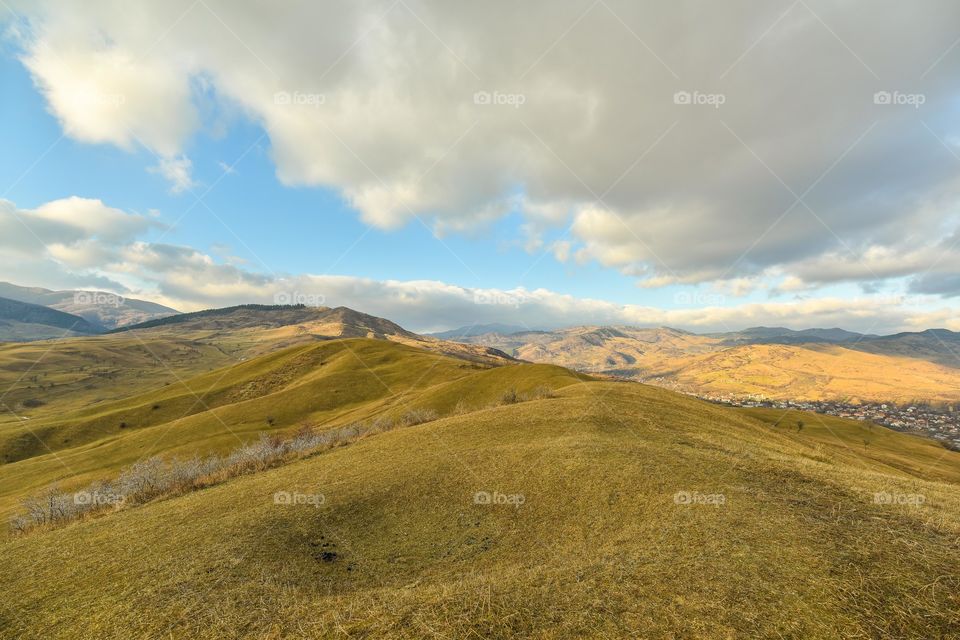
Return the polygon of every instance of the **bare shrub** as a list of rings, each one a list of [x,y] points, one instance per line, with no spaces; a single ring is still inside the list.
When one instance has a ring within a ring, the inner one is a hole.
[[[411,409],[404,413],[400,419],[400,423],[404,426],[412,426],[432,421],[438,418],[437,412],[430,409]]]
[[[380,416],[374,420],[371,426],[371,431],[381,432],[388,431],[396,427],[396,422],[389,416]]]
[[[549,399],[557,397],[556,393],[549,387],[545,385],[540,385],[534,389],[530,394],[530,399]]]
[[[515,388],[510,388],[501,395],[500,400],[500,404],[507,405],[511,404],[515,404],[522,401],[522,399],[520,395]]]
[[[115,481],[97,481],[75,494],[63,493],[56,485],[22,500],[23,513],[15,515],[10,521],[11,531],[20,535],[34,528],[82,518],[89,513],[143,503],[162,496],[186,492],[240,475],[260,471],[288,460],[352,442],[369,434],[391,430],[400,426],[410,426],[438,419],[438,413],[428,409],[410,409],[397,420],[389,416],[380,416],[371,423],[356,422],[317,433],[313,424],[304,424],[290,437],[285,439],[275,434],[262,434],[258,440],[246,443],[228,455],[165,460],[158,456],[140,461],[122,470]]]
[[[452,414],[457,416],[466,414],[471,412],[471,409],[467,405],[464,399],[460,398],[454,408]]]
[[[168,488],[170,481],[168,470],[162,459],[158,455],[136,463],[121,473],[118,479],[119,490],[127,499],[136,502],[143,502],[152,498]]]

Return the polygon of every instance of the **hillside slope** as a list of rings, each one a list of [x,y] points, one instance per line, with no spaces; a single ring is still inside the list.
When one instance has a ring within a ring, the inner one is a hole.
[[[58,481],[67,489],[115,474],[124,466],[153,455],[190,455],[226,452],[265,433],[285,433],[309,423],[323,430],[348,423],[420,408],[449,414],[458,403],[475,408],[492,402],[509,389],[527,391],[539,386],[553,388],[578,382],[579,376],[553,365],[516,364],[497,368],[383,340],[356,338],[324,341],[295,346],[189,377],[176,376],[173,383],[141,390],[132,387],[128,396],[67,410],[69,398],[31,411],[30,419],[0,421],[0,516],[9,516],[23,495]]]
[[[0,296],[23,302],[40,305],[84,318],[87,322],[101,330],[105,330],[179,313],[174,309],[152,302],[119,296],[115,294],[95,291],[77,291],[71,290],[57,291],[36,287],[24,287],[5,282],[0,282]]]
[[[80,317],[43,306],[0,297],[0,342],[21,342],[51,338],[59,338],[99,333],[100,329]]]
[[[848,465],[845,443],[833,445],[734,411],[650,387],[628,383],[586,382],[566,385],[555,398],[481,410],[383,434],[266,472],[238,478],[205,490],[0,543],[0,573],[8,578],[0,608],[0,628],[18,638],[133,637],[249,638],[685,637],[896,638],[954,637],[960,625],[960,494],[956,483],[870,461]],[[321,497],[308,504],[277,504],[277,492]],[[923,496],[919,504],[886,503],[874,495]],[[960,469],[960,455],[940,449],[939,465]],[[928,448],[930,443],[893,433]]]
[[[860,351],[837,345],[814,344],[806,345],[755,344],[734,347],[713,353],[681,359],[667,363],[663,370],[653,369],[647,372],[647,379],[667,387],[710,396],[757,396],[780,400],[837,400],[855,403],[866,401],[892,402],[902,404],[917,402],[952,403],[960,399],[960,369],[939,365],[920,359]]]

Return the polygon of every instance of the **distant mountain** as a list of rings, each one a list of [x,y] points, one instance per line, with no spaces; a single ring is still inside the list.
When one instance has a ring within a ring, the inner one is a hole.
[[[782,327],[753,327],[741,331],[724,333],[708,334],[712,337],[720,338],[726,345],[751,344],[798,344],[814,342],[841,343],[860,340],[868,336],[838,328],[826,329],[816,328],[801,330],[794,330]]]
[[[866,335],[839,329],[793,330],[781,327],[756,327],[737,332],[701,335],[664,327],[646,329],[618,326],[591,326],[548,331],[504,334],[494,333],[462,337],[460,341],[494,347],[523,360],[555,364],[590,373],[608,375],[653,383],[666,387],[709,396],[756,396],[776,399],[918,401],[954,402],[960,399],[960,334],[941,329],[887,336]]]
[[[446,331],[424,334],[433,337],[448,340],[458,340],[462,338],[471,337],[492,333],[506,335],[532,331],[529,327],[520,326],[497,323],[472,325]]]
[[[0,342],[16,342],[94,334],[101,332],[100,328],[91,324],[81,317],[43,306],[0,297]]]
[[[228,334],[235,340],[242,337],[244,341],[261,344],[260,352],[320,339],[361,337],[392,341],[428,349],[470,360],[513,360],[508,355],[495,348],[478,345],[469,345],[416,334],[389,320],[367,314],[345,307],[330,308],[299,305],[269,305],[250,304],[174,315],[116,329],[112,333],[150,330],[175,332],[179,334],[194,332],[213,332],[217,334]]]
[[[949,367],[960,368],[960,333],[944,329],[929,329],[921,332],[905,332],[887,336],[874,336],[863,339],[850,347],[861,351],[871,353],[927,360]]]
[[[177,310],[155,303],[126,297],[111,293],[96,291],[68,290],[58,291],[35,287],[24,287],[5,282],[0,282],[0,297],[43,306],[81,317],[91,324],[106,330],[176,314]]]
[[[216,330],[271,329],[299,325],[304,328],[317,330],[325,336],[334,337],[367,337],[385,339],[389,336],[418,339],[417,335],[388,320],[366,314],[344,307],[332,308],[301,305],[267,305],[249,304],[174,315],[120,328],[114,331],[142,330],[161,327],[185,330]]]

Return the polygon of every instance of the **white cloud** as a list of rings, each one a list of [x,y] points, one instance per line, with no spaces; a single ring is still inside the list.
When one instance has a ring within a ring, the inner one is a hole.
[[[458,231],[514,212],[518,193],[523,193],[528,250],[550,251],[541,238],[546,229],[572,224],[569,248],[556,254],[617,269],[651,287],[778,274],[814,283],[833,272],[858,281],[921,275],[926,266],[890,267],[899,257],[923,252],[958,223],[950,214],[960,193],[956,160],[937,139],[957,138],[955,110],[960,55],[951,52],[960,6],[948,0],[891,3],[810,1],[785,7],[764,2],[701,3],[612,0],[595,4],[538,0],[510,5],[419,0],[358,3],[285,3],[283,8],[222,0],[140,3],[136,12],[119,11],[109,2],[16,2],[30,20],[23,59],[65,131],[75,139],[130,147],[141,142],[156,153],[177,190],[191,183],[184,145],[201,124],[191,82],[204,85],[207,97],[239,109],[267,130],[278,177],[287,184],[337,188],[368,224],[391,230],[422,216],[442,231]],[[924,94],[922,108],[873,102],[878,90]],[[675,103],[676,92],[724,96],[722,106]],[[942,269],[917,286],[942,293],[957,290]]]
[[[157,223],[151,219],[113,209],[96,200],[68,197],[31,210],[17,209],[12,202],[0,200],[0,279],[20,284],[53,288],[94,287],[147,298],[179,309],[190,310],[255,302],[271,304],[281,296],[323,300],[328,305],[349,307],[391,319],[416,331],[430,331],[477,323],[503,322],[533,327],[590,324],[666,325],[698,331],[721,331],[759,325],[784,325],[796,328],[835,326],[874,332],[903,330],[936,325],[960,330],[960,318],[953,309],[937,306],[932,296],[865,295],[855,298],[829,298],[788,302],[751,303],[723,306],[723,295],[685,296],[686,304],[670,309],[576,297],[549,290],[470,288],[434,280],[379,280],[339,275],[265,275],[186,246],[147,242],[137,238]],[[753,281],[731,280],[724,290],[737,294],[755,285]]]
[[[181,193],[191,189],[197,184],[193,179],[191,174],[192,168],[192,161],[186,156],[159,158],[158,165],[151,170],[158,173],[166,179],[170,184],[170,188],[173,193]]]
[[[31,40],[23,59],[48,103],[51,113],[57,117],[66,133],[77,140],[94,143],[111,143],[127,149],[141,143],[160,155],[173,156],[196,127],[197,119],[190,97],[190,80],[183,67],[173,65],[159,56],[138,56],[139,47],[128,47],[111,41],[111,36],[100,30],[95,12],[79,21],[74,10],[65,9],[70,21],[51,19],[38,26],[35,39]]]

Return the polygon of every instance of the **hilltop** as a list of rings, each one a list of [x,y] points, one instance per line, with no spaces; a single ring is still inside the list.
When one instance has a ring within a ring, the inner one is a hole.
[[[291,347],[98,409],[66,416],[46,441],[56,455],[39,448],[19,461],[0,466],[6,511],[15,507],[12,497],[57,479],[65,489],[115,474],[122,465],[156,452],[185,455],[229,448],[260,433],[289,431],[306,420],[322,430],[411,408],[431,409],[438,419],[368,437],[276,468],[227,480],[214,486],[0,542],[0,570],[9,580],[0,608],[0,627],[21,638],[238,637],[551,637],[948,637],[959,626],[960,455],[926,441],[870,425],[806,414],[727,409],[640,383],[595,381],[553,365],[473,363],[389,341],[352,338]],[[545,385],[552,393],[519,404],[497,401],[506,390]],[[188,409],[192,388],[206,405]],[[277,494],[310,498],[278,503]]]

